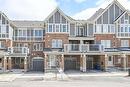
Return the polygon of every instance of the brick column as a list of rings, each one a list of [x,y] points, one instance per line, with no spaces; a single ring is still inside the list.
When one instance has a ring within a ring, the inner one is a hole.
[[[27,68],[28,70],[27,65],[27,57],[25,57],[24,60],[24,72],[27,72]]]
[[[11,57],[9,57],[8,62],[8,67],[11,72],[12,66],[12,61]]]
[[[84,70],[83,69],[83,56],[81,54],[80,59],[80,71]]]
[[[64,55],[62,54],[60,63],[60,67],[64,72]]]
[[[7,58],[8,57],[4,56],[4,65],[3,63],[4,67],[4,72],[6,72],[7,68]]]
[[[47,67],[47,54],[45,54],[44,63],[44,71],[46,71]]]
[[[81,71],[86,72],[86,55],[83,55],[83,70]]]

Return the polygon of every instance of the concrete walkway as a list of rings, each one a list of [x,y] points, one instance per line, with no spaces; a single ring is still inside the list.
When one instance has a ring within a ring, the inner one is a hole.
[[[87,77],[94,76],[98,77],[96,76],[102,77],[100,76],[105,77],[107,76],[110,77],[119,76],[117,77],[121,76],[120,77],[124,76],[128,76],[128,72],[124,71],[116,72],[108,72],[94,71],[86,72],[86,73],[75,71],[70,71],[66,72],[66,75],[69,77]]]
[[[63,81],[61,80],[65,81],[64,80],[68,81],[72,79],[73,78],[80,78],[84,77],[82,78],[93,77],[121,77],[128,76],[128,72],[101,72],[97,71],[82,73],[84,72],[74,71],[68,71],[64,73],[56,73],[58,74],[54,73],[50,73],[36,72],[30,72],[26,73],[20,72],[22,73],[16,73],[12,72],[8,73],[0,74],[0,82],[7,82],[12,81],[16,79],[16,80],[19,79],[31,79],[38,78],[36,79],[41,78],[43,79],[41,80],[50,81]]]
[[[10,74],[0,74],[0,82],[9,82],[14,80],[22,75],[23,74],[12,74],[8,73]]]

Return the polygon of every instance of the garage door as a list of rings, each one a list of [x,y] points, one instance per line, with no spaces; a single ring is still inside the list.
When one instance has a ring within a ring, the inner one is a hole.
[[[76,58],[71,59],[67,58],[65,60],[65,67],[64,65],[65,69],[66,70],[76,70]]]
[[[35,71],[44,71],[44,59],[33,59],[32,70]]]

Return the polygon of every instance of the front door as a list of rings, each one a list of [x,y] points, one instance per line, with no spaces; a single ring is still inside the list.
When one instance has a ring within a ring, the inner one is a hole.
[[[0,58],[0,71],[2,68],[2,58]]]
[[[58,68],[59,65],[58,58],[56,55],[49,55],[48,62],[47,66],[48,64],[48,69]]]
[[[113,56],[109,56],[108,59],[108,66],[113,66]]]
[[[92,70],[93,68],[93,57],[87,57],[86,62],[86,67],[88,70]]]

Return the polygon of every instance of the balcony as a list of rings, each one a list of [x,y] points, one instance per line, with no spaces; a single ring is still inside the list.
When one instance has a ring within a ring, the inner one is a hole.
[[[18,37],[13,37],[14,42],[15,41],[20,41],[20,42],[24,41],[22,42],[28,41],[26,42],[30,41],[34,41],[39,42],[43,41],[43,38],[45,37],[41,36],[34,36],[36,37],[30,36],[25,37],[27,36],[16,36]]]
[[[104,51],[107,52],[117,52],[126,51],[130,51],[130,47],[120,47],[116,48],[104,48]]]
[[[27,56],[29,53],[29,48],[25,47],[9,47],[8,50],[9,55],[23,55]]]
[[[72,53],[70,52],[74,53],[73,52],[77,53],[75,52],[80,53],[93,52],[100,52],[104,51],[103,46],[98,44],[65,44],[64,47],[64,52]]]

